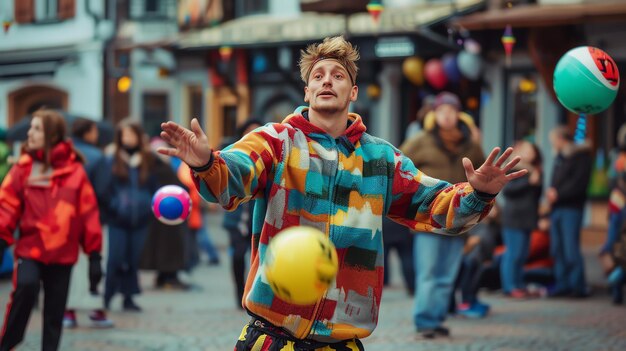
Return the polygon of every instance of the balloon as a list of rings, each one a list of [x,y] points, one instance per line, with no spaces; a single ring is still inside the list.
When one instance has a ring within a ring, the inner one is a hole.
[[[462,51],[458,54],[457,61],[458,67],[462,75],[471,80],[476,80],[480,77],[481,73],[482,65],[481,57],[479,55],[470,53],[466,51]]]
[[[605,52],[597,48],[588,46],[582,46],[570,50],[560,58],[555,68],[553,78],[553,86],[559,102],[569,110],[576,113],[595,114],[603,111],[612,104],[618,92],[619,86],[619,72],[614,60]]]
[[[436,89],[441,90],[447,85],[448,79],[445,73],[441,60],[433,58],[426,62],[424,69],[424,75],[426,80],[430,85]]]
[[[469,38],[464,41],[464,49],[468,52],[474,54],[480,54],[481,50],[481,47],[479,43],[474,40],[470,38]]]
[[[458,68],[456,56],[454,53],[447,53],[442,58],[442,62],[444,71],[447,77],[450,82],[455,83],[459,82],[461,78],[461,73]]]
[[[402,66],[402,70],[406,78],[414,84],[419,86],[423,85],[424,81],[424,74],[423,70],[424,64],[422,59],[418,57],[409,57],[404,60]]]

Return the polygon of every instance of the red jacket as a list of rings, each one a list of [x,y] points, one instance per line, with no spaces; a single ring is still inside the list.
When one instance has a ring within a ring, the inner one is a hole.
[[[188,219],[188,227],[192,229],[198,229],[202,228],[202,224],[203,220],[202,216],[201,201],[203,201],[195,185],[191,171],[189,167],[186,163],[182,162],[179,167],[177,173],[179,179],[188,190],[189,188],[189,193],[192,205],[190,213]]]
[[[10,245],[15,241],[13,234],[19,224],[19,235],[14,253],[16,257],[28,258],[47,264],[72,264],[76,262],[80,244],[87,255],[101,250],[102,234],[96,197],[82,165],[76,158],[76,154],[72,151],[71,142],[63,141],[54,146],[51,152],[52,168],[45,172],[41,172],[42,163],[34,160],[39,155],[23,153],[4,179],[0,188],[0,238]]]

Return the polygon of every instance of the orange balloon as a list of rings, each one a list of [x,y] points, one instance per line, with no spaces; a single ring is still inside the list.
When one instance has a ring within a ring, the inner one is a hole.
[[[423,70],[424,64],[422,59],[418,57],[408,57],[403,61],[402,68],[403,73],[408,80],[414,84],[419,86],[423,85],[424,81],[424,77]]]

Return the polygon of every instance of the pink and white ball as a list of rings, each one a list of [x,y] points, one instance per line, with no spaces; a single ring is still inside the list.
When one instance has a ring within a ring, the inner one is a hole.
[[[163,223],[169,225],[176,225],[185,221],[189,215],[192,205],[190,197],[187,191],[181,187],[176,185],[166,185],[157,190],[152,199],[152,209],[156,218]]]

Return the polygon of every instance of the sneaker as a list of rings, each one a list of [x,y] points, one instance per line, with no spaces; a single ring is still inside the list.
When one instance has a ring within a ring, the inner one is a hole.
[[[487,314],[489,310],[489,306],[484,304],[474,303],[473,304],[467,303],[461,303],[457,309],[459,314],[465,317],[470,318],[484,318]]]
[[[142,310],[132,299],[128,298],[126,299],[125,299],[123,303],[123,307],[124,311],[133,312],[141,312]]]
[[[434,329],[426,329],[422,330],[418,330],[417,333],[418,338],[423,339],[434,339],[437,335]]]
[[[107,319],[106,313],[102,310],[93,310],[89,315],[89,317],[91,321],[91,326],[94,328],[111,328],[115,325],[114,324],[111,320]]]
[[[618,267],[614,269],[613,269],[609,275],[608,277],[608,281],[611,286],[617,285],[621,283],[623,281],[624,277],[624,271],[622,267]]]
[[[435,328],[434,331],[436,335],[441,336],[448,337],[450,334],[450,332],[448,328],[447,327],[439,326]]]
[[[64,312],[63,323],[63,327],[65,328],[72,329],[78,327],[77,322],[76,315],[74,310],[67,310]]]
[[[523,289],[514,289],[507,295],[511,298],[515,299],[519,299],[521,300],[530,298],[530,297],[527,291]]]
[[[487,313],[490,311],[490,305],[484,303],[478,300],[477,300],[473,303],[479,308]]]

